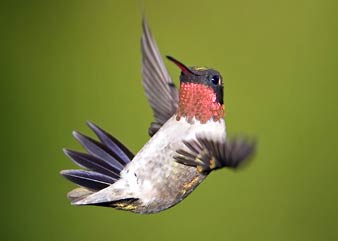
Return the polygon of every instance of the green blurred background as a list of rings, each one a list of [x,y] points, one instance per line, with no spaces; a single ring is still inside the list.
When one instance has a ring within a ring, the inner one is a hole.
[[[1,141],[2,187],[1,240],[73,240],[251,240],[338,240],[338,127],[338,6],[337,1],[304,0],[272,1],[265,0],[209,1],[161,1],[151,0],[144,3],[147,18],[163,55],[169,54],[189,65],[206,65],[220,70],[224,78],[228,133],[244,133],[258,137],[259,142],[258,153],[250,166],[236,173],[226,170],[215,172],[190,196],[177,206],[160,214],[144,216],[100,207],[72,207],[64,195],[75,186],[60,177],[59,170],[76,167],[61,152],[62,147],[81,149],[70,133],[75,129],[91,135],[85,124],[85,120],[91,120],[114,134],[136,153],[148,139],[147,129],[153,117],[141,85],[141,63],[140,46],[142,1],[2,1],[0,6],[1,30]],[[177,81],[179,73],[178,69],[166,60],[171,75]]]

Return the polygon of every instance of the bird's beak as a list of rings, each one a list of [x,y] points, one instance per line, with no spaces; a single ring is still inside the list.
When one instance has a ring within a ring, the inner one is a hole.
[[[190,69],[182,63],[174,58],[170,56],[166,56],[166,57],[180,68],[184,74],[194,74],[195,76],[195,73]]]

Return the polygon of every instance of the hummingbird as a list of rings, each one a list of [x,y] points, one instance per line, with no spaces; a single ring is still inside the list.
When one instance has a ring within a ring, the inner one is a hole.
[[[142,26],[143,31],[141,40],[142,62],[142,83],[148,100],[153,111],[155,121],[151,123],[148,132],[151,138],[135,156],[124,144],[100,127],[91,122],[87,122],[88,126],[97,135],[98,141],[74,130],[73,135],[88,153],[64,149],[64,153],[82,169],[78,170],[61,170],[61,175],[79,186],[67,194],[68,198],[73,205],[89,205],[110,207],[142,214],[158,213],[177,204],[189,195],[212,171],[223,168],[235,169],[251,157],[255,150],[255,141],[244,138],[227,138],[224,117],[225,113],[223,99],[223,78],[217,70],[205,67],[189,67],[172,57],[166,56],[172,62],[181,70],[179,90],[177,89],[166,68],[156,43],[150,31],[147,21],[143,17]]]

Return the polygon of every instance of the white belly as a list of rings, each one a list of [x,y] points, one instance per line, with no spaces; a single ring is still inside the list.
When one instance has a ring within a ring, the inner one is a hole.
[[[183,172],[187,170],[181,170],[183,169],[191,168],[175,162],[173,158],[177,150],[185,147],[182,141],[194,139],[199,134],[203,133],[204,136],[209,136],[214,139],[222,139],[226,138],[226,130],[224,120],[222,119],[216,122],[210,119],[206,124],[201,124],[199,121],[195,120],[193,125],[189,123],[183,118],[177,122],[175,115],[163,125],[163,126],[144,146],[136,155],[132,161],[126,167],[121,173],[121,184],[125,188],[127,183],[127,185],[131,195],[141,198],[144,203],[151,203],[157,198],[160,191],[163,192],[165,188],[169,189],[171,184],[170,179],[178,172]]]

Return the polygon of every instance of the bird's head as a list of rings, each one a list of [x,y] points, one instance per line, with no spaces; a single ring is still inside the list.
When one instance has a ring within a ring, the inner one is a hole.
[[[222,77],[219,72],[213,69],[205,67],[188,67],[172,57],[167,56],[167,58],[177,65],[181,69],[180,82],[179,106],[177,112],[177,118],[185,117],[188,122],[192,122],[194,118],[202,123],[204,123],[211,119],[218,122],[224,115],[223,92],[223,84]]]

